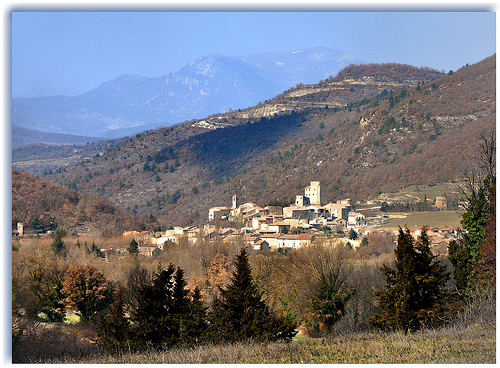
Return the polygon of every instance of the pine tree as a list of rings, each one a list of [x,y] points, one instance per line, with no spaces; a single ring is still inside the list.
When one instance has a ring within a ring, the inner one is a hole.
[[[166,270],[161,269],[160,264],[151,284],[143,285],[140,289],[136,308],[132,313],[132,320],[134,324],[133,333],[137,349],[144,349],[150,347],[160,349],[164,347],[170,343],[172,330],[172,289],[173,285],[172,276],[175,270],[174,266],[171,263]]]
[[[407,228],[404,232],[400,227],[397,247],[395,251],[396,259],[395,270],[385,265],[380,268],[386,279],[386,288],[375,292],[375,296],[379,297],[378,305],[383,314],[374,314],[370,319],[371,325],[384,330],[402,330],[406,333],[415,331],[423,327],[435,326],[439,323],[447,308],[447,293],[444,288],[450,275],[445,266],[441,265],[431,251],[425,228],[423,229],[419,239],[415,241]]]
[[[179,325],[180,344],[187,346],[191,346],[205,342],[208,336],[207,334],[208,330],[207,308],[203,305],[199,289],[195,288],[191,301],[189,302],[188,309],[183,315]]]
[[[58,235],[56,235],[51,245],[52,249],[56,255],[58,255],[62,254],[65,250],[65,245],[63,239],[62,241],[62,236]]]
[[[129,254],[135,254],[139,253],[139,249],[137,241],[134,239],[132,239],[129,245],[128,250]]]
[[[294,330],[296,325],[288,319],[272,314],[262,300],[261,295],[252,279],[250,267],[246,251],[243,247],[234,264],[235,270],[231,278],[230,283],[225,289],[220,288],[221,299],[214,299],[212,304],[213,316],[212,321],[216,329],[214,338],[226,342],[251,340],[262,341],[270,341],[279,340],[290,341],[296,333]]]
[[[185,289],[186,284],[184,277],[184,272],[181,268],[177,268],[176,272],[174,276],[174,282],[172,290],[172,306],[171,310],[172,316],[172,327],[171,331],[170,344],[173,345],[181,342],[180,339],[180,327],[189,312],[190,302],[188,296],[189,290]]]
[[[189,296],[189,292],[186,288],[186,282],[184,278],[184,271],[180,268],[176,269],[171,263],[165,271],[160,263],[151,283],[143,283],[139,285],[136,302],[132,306],[132,319],[133,326],[131,330],[134,350],[143,350],[149,348],[162,349],[178,345],[191,345],[204,341],[208,327],[207,318],[207,308],[204,307],[197,289],[192,299]]]
[[[125,308],[122,291],[120,289],[117,300],[111,307],[109,315],[100,314],[98,323],[96,324],[97,340],[98,345],[103,348],[108,352],[112,354],[117,354],[126,351],[130,348],[131,342],[130,323],[128,319],[125,315]]]

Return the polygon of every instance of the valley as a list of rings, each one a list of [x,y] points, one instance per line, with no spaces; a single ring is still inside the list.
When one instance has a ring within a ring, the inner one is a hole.
[[[382,193],[387,193],[411,185],[428,186],[462,180],[472,166],[481,135],[488,135],[495,126],[494,61],[494,56],[474,65],[465,67],[450,75],[440,75],[424,69],[405,67],[401,73],[395,64],[349,67],[336,77],[315,86],[298,86],[283,94],[249,109],[229,112],[137,134],[99,151],[80,163],[41,174],[41,178],[74,188],[85,194],[97,195],[142,216],[154,215],[163,226],[196,224],[213,207],[235,194],[245,201],[252,201],[262,207],[273,200],[287,200],[311,181],[322,181],[331,200],[348,197],[356,201],[373,199]],[[288,106],[286,111],[269,115],[271,111],[281,111],[278,106]],[[314,106],[321,98],[328,106],[320,107]],[[344,83],[347,87],[339,91],[338,83]],[[370,81],[370,87],[357,81]],[[387,89],[396,83],[400,89]],[[321,87],[321,93],[308,93]],[[334,108],[336,101],[341,107]]]
[[[424,357],[396,347],[400,357],[384,356],[379,341],[415,347],[421,340],[378,330],[379,311],[392,307],[383,304],[382,291],[391,292],[391,266],[400,267],[404,248],[411,280],[440,280],[438,287],[425,289],[441,298],[434,305],[440,319],[422,320],[416,329],[437,336],[461,335],[458,340],[450,340],[445,362],[494,361],[494,287],[490,284],[495,272],[495,197],[488,180],[480,184],[489,192],[479,219],[467,224],[462,206],[475,200],[462,190],[485,161],[477,161],[484,152],[485,139],[495,139],[495,56],[449,74],[395,64],[352,66],[315,85],[299,85],[251,108],[212,115],[111,140],[60,146],[41,144],[16,147],[13,151],[14,164],[34,172],[12,169],[12,329],[14,357],[19,362],[71,361],[72,356],[99,362],[116,362],[109,356],[118,343],[128,348],[117,355],[119,361],[173,361],[165,353],[187,342],[191,352],[209,346],[230,347],[218,330],[210,330],[216,321],[207,310],[216,311],[240,271],[249,290],[272,321],[286,321],[288,346],[278,345],[276,356],[268,361],[294,361],[282,356],[295,349],[303,362],[414,362]],[[478,256],[489,268],[471,281],[486,286],[473,296],[474,303],[464,301],[463,254],[464,228],[474,235],[473,226],[481,221],[484,228]],[[332,345],[360,336],[363,347],[347,357]],[[486,359],[472,353],[463,359],[464,340],[469,339],[483,351]],[[145,336],[144,331],[159,331],[170,322],[180,335]],[[87,284],[77,279],[85,274],[100,286],[79,293]],[[242,321],[241,313],[226,318],[220,326]],[[165,305],[180,305],[178,314],[163,314]],[[424,354],[426,362],[442,362],[433,352]],[[151,349],[150,341],[173,344]],[[320,344],[331,352],[325,358],[316,346]],[[487,334],[487,344],[473,332]],[[106,348],[88,337],[97,335]],[[160,289],[160,305],[152,293]],[[186,329],[194,320],[201,328]],[[268,330],[253,331],[252,338]],[[226,355],[223,360],[240,362]],[[262,346],[274,348],[267,340]],[[105,327],[118,326],[120,332]],[[426,236],[419,237],[427,225]]]

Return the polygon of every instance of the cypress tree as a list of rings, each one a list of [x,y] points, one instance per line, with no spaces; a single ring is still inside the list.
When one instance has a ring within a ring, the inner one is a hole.
[[[288,319],[272,314],[262,300],[261,295],[252,279],[250,266],[246,251],[243,247],[234,264],[235,270],[228,286],[224,289],[220,288],[221,299],[214,299],[212,304],[213,316],[212,321],[216,329],[214,338],[226,342],[243,341],[247,340],[266,341],[282,340],[290,341],[296,333],[294,330],[296,325]]]
[[[380,268],[386,279],[386,288],[375,292],[375,296],[379,297],[378,305],[383,314],[374,314],[370,319],[370,324],[383,330],[403,330],[405,334],[426,327],[438,325],[447,308],[447,299],[448,295],[444,288],[450,275],[445,266],[440,264],[430,250],[430,245],[424,227],[418,240],[415,242],[408,229],[404,232],[400,227],[397,247],[395,251],[396,259],[395,270],[385,265]]]

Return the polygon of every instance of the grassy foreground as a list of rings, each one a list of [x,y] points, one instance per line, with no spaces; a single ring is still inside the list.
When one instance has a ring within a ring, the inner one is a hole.
[[[443,328],[435,330],[422,331],[406,336],[402,333],[353,333],[333,338],[317,339],[297,337],[290,343],[211,345],[200,346],[192,349],[174,349],[163,352],[155,351],[114,356],[99,354],[77,358],[43,360],[44,363],[87,363],[96,364],[119,363],[136,363],[200,364],[204,363],[221,364],[250,364],[283,363],[288,364],[301,363],[305,364],[318,363],[341,363],[356,364],[360,363],[381,364],[411,363],[416,364],[434,363],[465,364],[496,363],[496,342],[495,327],[477,324],[466,328]]]

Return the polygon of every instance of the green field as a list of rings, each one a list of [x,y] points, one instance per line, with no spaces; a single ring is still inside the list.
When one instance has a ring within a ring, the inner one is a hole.
[[[415,228],[421,228],[424,226],[442,228],[446,227],[454,229],[460,227],[461,215],[458,211],[431,211],[429,212],[399,213],[397,214],[391,212],[390,217],[399,217],[397,218],[389,219],[387,223],[372,227],[372,229],[383,229],[393,233],[397,232],[399,226],[403,227],[406,225],[411,230]]]

